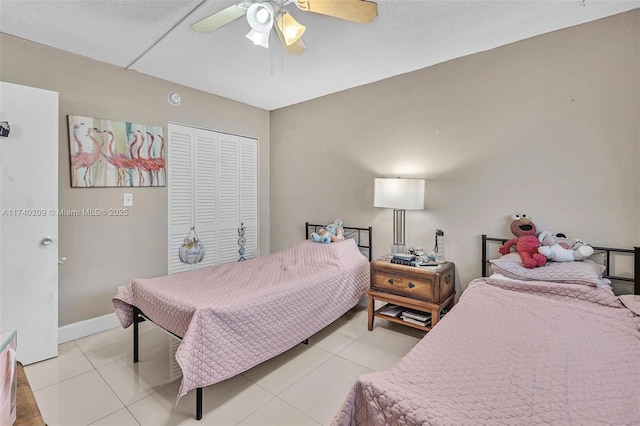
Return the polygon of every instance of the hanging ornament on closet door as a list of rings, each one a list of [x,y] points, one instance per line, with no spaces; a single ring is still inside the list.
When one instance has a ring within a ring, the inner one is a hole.
[[[190,264],[200,263],[203,259],[205,254],[205,246],[199,239],[195,230],[195,227],[192,226],[189,232],[185,238],[179,249],[179,258],[183,263]]]
[[[245,250],[244,246],[246,242],[245,233],[245,228],[243,223],[242,222],[240,228],[238,228],[238,244],[239,248],[238,252],[240,256],[238,262],[247,260],[244,258]]]

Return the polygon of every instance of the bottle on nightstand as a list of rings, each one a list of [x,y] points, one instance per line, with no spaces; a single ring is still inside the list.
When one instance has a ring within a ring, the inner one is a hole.
[[[436,257],[436,262],[441,263],[445,263],[445,253],[444,232],[438,228],[435,233],[435,245],[434,250]]]

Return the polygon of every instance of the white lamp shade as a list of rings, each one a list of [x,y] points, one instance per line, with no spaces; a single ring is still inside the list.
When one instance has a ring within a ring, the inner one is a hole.
[[[425,181],[421,179],[387,178],[375,178],[374,207],[391,208],[399,210],[419,210],[424,209],[424,199]]]
[[[250,40],[255,44],[261,46],[265,48],[268,48],[269,43],[269,39],[270,33],[268,32],[259,32],[252,29],[246,36],[249,40]]]
[[[266,33],[270,32],[270,31],[273,26],[274,8],[268,3],[253,3],[247,10],[246,17],[251,28],[257,32]]]

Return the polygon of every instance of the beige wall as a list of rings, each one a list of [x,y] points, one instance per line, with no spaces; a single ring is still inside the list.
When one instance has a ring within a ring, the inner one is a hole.
[[[631,12],[541,36],[271,112],[271,212],[272,252],[286,247],[302,237],[303,222],[328,223],[339,217],[348,225],[374,226],[374,255],[388,253],[392,239],[392,211],[373,207],[373,183],[375,177],[426,177],[426,211],[407,211],[407,242],[418,247],[433,248],[435,228],[443,229],[446,236],[446,258],[456,263],[458,291],[480,274],[480,234],[510,238],[508,217],[514,212],[528,212],[541,230],[562,231],[600,245],[634,246],[640,244],[639,148],[640,137],[640,9]]]
[[[144,75],[9,36],[0,33],[0,80],[59,92],[59,207],[69,209],[122,207],[123,193],[134,193],[134,204],[128,217],[62,217],[59,221],[59,255],[69,258],[59,269],[59,325],[64,325],[114,312],[111,301],[117,287],[136,277],[147,277],[165,274],[167,270],[167,188],[70,188],[69,151],[66,116],[71,114],[148,124],[166,127],[169,121],[253,137],[259,140],[259,244],[262,255],[269,253],[269,154],[269,112]],[[171,106],[166,99],[168,92],[180,92],[183,103],[177,107]]]
[[[426,177],[426,210],[407,212],[407,243],[431,248],[436,227],[446,231],[447,258],[457,263],[459,289],[479,274],[480,233],[508,237],[508,216],[515,212],[528,212],[541,229],[563,231],[598,244],[629,246],[640,243],[640,173],[638,167],[640,134],[640,10],[541,36],[269,113],[256,108],[2,34],[0,34],[0,80],[57,91],[60,95],[60,208],[121,208],[123,192],[133,192],[135,203],[128,218],[60,218],[60,255],[69,258],[60,268],[60,326],[114,312],[110,300],[116,288],[134,277],[159,275],[166,273],[167,188],[113,188],[71,189],[66,114],[75,114],[165,126],[170,121],[259,138],[260,200],[260,254],[285,248],[302,237],[304,221],[324,223],[341,217],[347,224],[374,227],[375,256],[388,252],[391,241],[392,211],[373,208],[373,178],[383,176]],[[184,102],[177,108],[165,102],[170,91],[180,92]]]

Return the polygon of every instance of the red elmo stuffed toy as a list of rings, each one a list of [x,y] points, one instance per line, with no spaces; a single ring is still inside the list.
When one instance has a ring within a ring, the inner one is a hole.
[[[510,226],[511,232],[517,237],[507,241],[499,248],[499,252],[503,255],[508,254],[515,243],[517,253],[521,256],[524,267],[529,269],[546,265],[547,258],[538,252],[538,247],[540,246],[540,242],[536,235],[536,229],[535,225],[526,214],[516,214],[512,216],[513,221]]]

